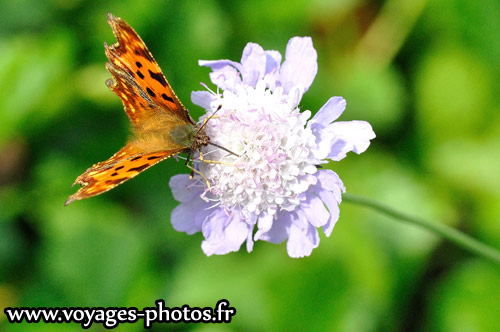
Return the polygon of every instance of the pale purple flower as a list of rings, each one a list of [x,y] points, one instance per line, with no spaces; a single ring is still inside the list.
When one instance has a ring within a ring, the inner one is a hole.
[[[204,158],[222,163],[197,163],[198,168],[210,185],[201,176],[177,175],[171,178],[170,183],[175,199],[181,203],[173,210],[171,221],[176,230],[191,234],[201,231],[204,237],[202,248],[206,255],[227,253],[238,250],[245,241],[248,252],[252,250],[254,241],[260,240],[276,243],[287,241],[287,251],[290,257],[308,256],[319,243],[318,227],[329,237],[339,216],[339,206],[344,186],[337,174],[331,170],[316,167],[331,160],[340,161],[350,150],[358,154],[364,152],[375,135],[369,123],[362,121],[334,122],[345,109],[345,99],[333,96],[311,119],[311,111],[300,111],[297,105],[312,83],[317,72],[317,54],[309,37],[294,37],[288,42],[285,61],[281,65],[281,54],[276,51],[265,51],[258,44],[250,43],[246,46],[240,63],[228,60],[200,61],[200,65],[212,68],[210,79],[222,93],[199,91],[192,93],[192,102],[208,110],[206,117],[218,110],[216,115],[206,122],[206,131],[211,141],[230,150],[233,154],[213,146],[203,148]]]

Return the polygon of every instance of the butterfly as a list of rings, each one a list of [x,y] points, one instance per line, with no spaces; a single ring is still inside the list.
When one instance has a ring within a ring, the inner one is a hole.
[[[98,163],[89,168],[81,175],[77,177],[73,185],[77,184],[81,185],[77,192],[68,198],[65,205],[75,201],[95,196],[108,191],[128,180],[161,161],[182,152],[189,153],[188,161],[194,152],[211,143],[205,132],[204,126],[198,126],[193,120],[170,86],[157,63],[141,38],[125,21],[108,13],[108,21],[118,42],[110,46],[104,43],[105,53],[107,58],[106,69],[110,72],[112,77],[106,81],[106,85],[121,99],[126,113],[130,120],[133,134],[124,147],[107,160]]]

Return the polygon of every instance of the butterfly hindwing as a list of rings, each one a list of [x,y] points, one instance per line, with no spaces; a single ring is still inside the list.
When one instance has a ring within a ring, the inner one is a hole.
[[[84,173],[75,180],[74,184],[79,184],[83,186],[74,194],[69,197],[64,205],[67,205],[75,200],[79,200],[101,194],[134,177],[143,171],[161,161],[180,152],[180,150],[161,151],[146,153],[137,151],[133,144],[128,144],[107,160],[96,164],[91,167]]]
[[[188,123],[193,123],[189,113],[175,94],[152,55],[140,37],[125,21],[108,13],[108,21],[118,42],[110,46],[105,43],[105,52],[109,62],[106,67],[112,75],[114,80],[108,81],[106,85],[121,98],[126,112],[134,125],[148,112],[161,110],[172,113],[182,121]]]

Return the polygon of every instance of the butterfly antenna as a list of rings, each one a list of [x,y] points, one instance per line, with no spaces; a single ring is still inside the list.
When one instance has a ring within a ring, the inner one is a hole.
[[[241,156],[224,147],[212,142],[208,142],[208,144],[214,146],[223,150],[237,157],[239,157]]]
[[[202,129],[204,129],[208,121],[213,117],[214,117],[217,112],[222,108],[222,104],[220,104],[216,110],[207,118],[205,119],[203,124],[200,127],[197,132],[199,133]]]
[[[213,117],[214,117],[217,112],[222,108],[222,104],[220,104],[217,108],[209,117],[205,119],[204,123],[200,127],[198,130],[199,133],[206,125],[209,120]],[[208,142],[208,144],[214,146],[223,150],[237,157],[239,157],[241,156],[232,151],[224,147],[212,142]]]

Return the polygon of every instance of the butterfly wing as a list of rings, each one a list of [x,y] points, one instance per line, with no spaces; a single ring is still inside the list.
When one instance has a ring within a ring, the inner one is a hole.
[[[73,185],[78,184],[83,186],[74,194],[67,199],[65,206],[76,200],[80,200],[101,194],[132,178],[141,172],[161,161],[180,152],[182,149],[145,153],[138,150],[134,144],[128,144],[107,160],[94,165],[76,179]]]
[[[125,21],[108,13],[108,21],[118,42],[110,46],[105,43],[105,53],[109,61],[105,66],[114,78],[106,82],[109,88],[122,99],[125,110],[133,125],[137,125],[144,117],[152,117],[151,113],[163,111],[183,122],[194,124],[187,110],[175,94],[152,55],[140,37]]]

